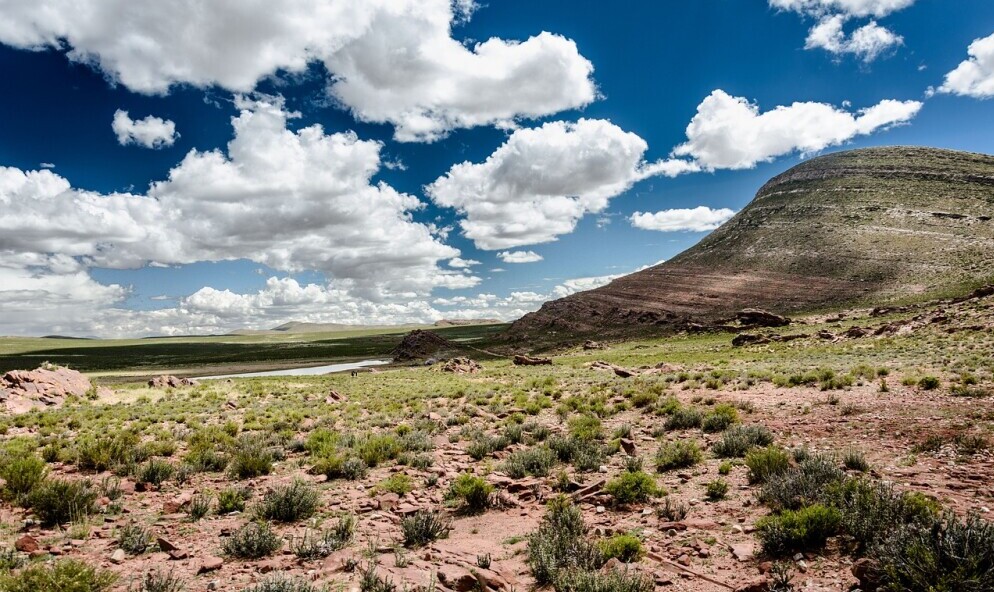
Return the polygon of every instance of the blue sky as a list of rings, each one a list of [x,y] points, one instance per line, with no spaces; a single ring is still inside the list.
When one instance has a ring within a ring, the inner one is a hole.
[[[445,317],[516,317],[554,298],[674,256],[745,205],[768,178],[815,154],[861,146],[915,144],[994,153],[994,4],[984,0],[958,0],[956,11],[936,0],[713,0],[622,3],[621,7],[583,1],[493,2],[316,0],[293,3],[284,11],[306,10],[304,20],[253,13],[250,3],[218,2],[191,21],[180,2],[130,2],[124,10],[111,0],[86,0],[89,17],[75,19],[66,0],[1,1],[8,23],[0,28],[0,58],[9,90],[0,99],[0,334],[66,333],[108,336],[220,332],[247,326],[262,328],[293,320],[358,324],[430,321]]]

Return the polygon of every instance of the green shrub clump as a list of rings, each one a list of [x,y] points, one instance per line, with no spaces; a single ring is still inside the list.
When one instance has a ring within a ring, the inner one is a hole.
[[[722,432],[734,424],[739,422],[738,410],[733,406],[726,403],[715,405],[713,410],[703,417],[701,427],[704,432],[713,433]]]
[[[415,548],[424,546],[438,539],[446,537],[450,527],[448,522],[440,518],[438,512],[427,510],[420,510],[401,519],[401,527],[405,546]]]
[[[618,534],[598,542],[598,547],[602,555],[605,560],[616,558],[625,563],[629,563],[637,561],[643,557],[645,552],[642,542],[638,537],[630,534]]]
[[[604,487],[604,491],[612,496],[615,503],[620,504],[641,503],[648,502],[651,498],[660,496],[663,492],[656,483],[653,477],[641,471],[625,472],[608,482]]]
[[[763,484],[771,477],[783,474],[790,468],[790,455],[783,449],[777,446],[769,446],[764,448],[751,450],[745,454],[745,465],[749,468],[748,481],[753,484]]]
[[[655,464],[658,471],[663,472],[678,469],[691,467],[697,464],[703,460],[703,455],[697,443],[691,440],[681,440],[669,443],[664,443],[658,450],[655,457]]]
[[[57,479],[45,479],[34,487],[27,498],[27,504],[44,526],[50,526],[66,523],[93,513],[97,494],[88,481],[72,481]]]
[[[257,514],[262,518],[279,522],[288,523],[294,522],[311,517],[316,512],[319,501],[318,492],[311,486],[302,480],[296,479],[287,485],[275,487],[264,495],[257,509]]]
[[[463,473],[452,482],[449,489],[448,497],[459,502],[463,511],[470,513],[481,513],[491,506],[494,492],[494,487],[484,479],[469,473]]]
[[[222,541],[222,550],[229,556],[245,559],[258,559],[272,554],[282,547],[282,539],[265,523],[250,522]]]
[[[114,574],[73,559],[64,559],[51,564],[36,563],[19,571],[0,576],[0,592],[104,592],[110,590],[117,578]]]
[[[546,446],[539,446],[529,449],[516,451],[510,454],[503,464],[503,469],[510,477],[518,479],[527,476],[546,477],[558,460],[556,453]]]
[[[723,432],[722,439],[712,444],[712,451],[718,458],[740,458],[745,456],[748,451],[755,447],[768,446],[773,442],[773,436],[769,429],[761,425],[736,425]]]
[[[568,573],[571,569],[592,570],[600,568],[605,560],[599,548],[587,540],[585,536],[586,528],[580,511],[566,496],[559,496],[549,502],[546,513],[538,529],[528,537],[527,562],[538,585],[557,584],[561,573]]]
[[[779,514],[765,517],[756,522],[764,553],[773,556],[785,556],[796,552],[820,549],[829,537],[836,535],[840,529],[842,518],[838,509],[819,504],[815,504],[796,511],[786,510]]]

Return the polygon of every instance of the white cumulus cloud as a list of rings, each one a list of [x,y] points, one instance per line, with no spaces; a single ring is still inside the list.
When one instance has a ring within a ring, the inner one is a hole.
[[[140,120],[133,120],[127,111],[117,110],[114,115],[112,122],[112,128],[118,140],[119,144],[124,145],[134,144],[148,148],[156,149],[173,145],[178,136],[174,122],[150,115]]]
[[[501,146],[482,163],[465,162],[456,165],[426,188],[426,192],[437,205],[454,208],[465,217],[459,222],[463,232],[481,249],[496,250],[554,241],[558,236],[572,232],[578,222],[585,214],[599,212],[606,208],[610,199],[627,190],[637,181],[657,175],[673,176],[698,169],[697,165],[681,160],[668,160],[650,163],[643,159],[648,146],[643,139],[605,120],[581,119],[574,123],[555,121],[536,128],[516,130]]]
[[[987,37],[974,40],[970,45],[968,49],[969,58],[960,63],[957,67],[945,76],[945,81],[938,90],[940,92],[985,99],[994,97],[994,34]]]
[[[45,302],[62,302],[51,306],[53,327],[79,311],[79,303],[90,307],[96,297],[107,306],[125,295],[120,287],[99,285],[87,275],[88,268],[131,268],[149,264],[181,264],[203,261],[247,259],[284,271],[321,271],[333,282],[336,295],[347,294],[357,302],[374,302],[384,306],[426,298],[435,287],[470,288],[481,280],[465,271],[441,268],[440,262],[454,260],[460,252],[444,244],[428,225],[413,221],[411,214],[424,206],[417,198],[371,180],[380,165],[380,143],[360,140],[352,133],[326,134],[318,124],[293,131],[287,129],[288,114],[279,100],[237,100],[241,112],[232,120],[234,134],[225,151],[190,151],[165,180],[153,183],[146,194],[118,193],[105,195],[72,187],[68,180],[49,170],[26,171],[0,166],[0,258],[7,269],[0,282],[0,299],[13,320],[18,310]],[[104,326],[91,316],[91,328]]]
[[[822,16],[826,14],[841,14],[851,17],[873,17],[880,18],[909,7],[914,4],[915,0],[769,0],[770,6],[781,10],[786,10],[812,16]]]
[[[433,140],[456,128],[493,124],[507,125],[520,118],[538,117],[585,105],[597,98],[590,62],[580,55],[573,41],[545,31],[520,41],[492,38],[468,47],[452,37],[453,24],[468,19],[476,4],[465,0],[405,0],[165,0],[0,0],[0,43],[26,49],[64,48],[69,59],[96,67],[115,82],[139,93],[162,94],[177,85],[218,86],[234,92],[251,92],[260,80],[283,72],[300,73],[312,63],[321,63],[330,71],[329,92],[338,103],[364,121],[393,123],[399,140]]]
[[[635,212],[629,218],[631,223],[634,227],[642,229],[668,232],[677,231],[703,232],[716,229],[734,216],[736,212],[727,208],[714,209],[704,206],[694,208],[684,209],[671,209],[654,212]]]
[[[772,110],[761,113],[759,106],[741,97],[734,97],[719,89],[711,93],[698,107],[697,113],[687,127],[687,142],[675,148],[674,155],[690,157],[704,169],[744,169],[792,152],[810,153],[843,143],[859,135],[866,135],[885,128],[910,121],[922,107],[922,103],[914,101],[885,100],[871,107],[855,112],[840,109],[828,104],[813,102],[796,102],[788,106],[779,106]]]
[[[543,257],[533,251],[504,251],[497,254],[500,260],[506,263],[529,263],[542,261]]]
[[[795,12],[803,16],[817,19],[816,24],[810,29],[805,45],[806,49],[823,49],[837,56],[851,54],[867,63],[871,62],[890,50],[903,44],[903,37],[872,20],[858,27],[851,33],[847,34],[844,29],[845,24],[853,19],[881,18],[911,6],[916,0],[769,0],[769,5],[776,9]]]
[[[837,55],[846,54],[851,54],[866,62],[871,62],[887,51],[903,44],[903,38],[899,35],[873,21],[857,29],[847,36],[844,30],[845,17],[837,15],[822,20],[810,30],[805,47],[807,49],[820,48]]]

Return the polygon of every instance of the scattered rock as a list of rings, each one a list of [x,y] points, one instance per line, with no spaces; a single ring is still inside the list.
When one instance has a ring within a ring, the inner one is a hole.
[[[113,552],[109,558],[111,562],[115,564],[119,564],[123,562],[126,558],[126,554],[124,550],[119,548]]]
[[[735,558],[740,561],[749,561],[755,556],[755,543],[739,543],[730,545],[730,551]]]
[[[789,318],[762,310],[758,309],[745,309],[736,313],[736,318],[742,325],[766,327],[781,327],[789,325],[791,321]]]
[[[198,575],[215,571],[220,569],[223,565],[223,559],[217,557],[209,556],[199,562],[196,572]]]
[[[582,346],[584,350],[597,350],[604,349],[603,345],[595,341],[587,340]]]
[[[552,365],[552,360],[549,358],[542,358],[525,355],[515,355],[512,362],[516,365],[532,366],[543,365]]]
[[[16,550],[25,553],[31,553],[40,549],[40,545],[35,538],[26,534],[17,539],[14,544]]]
[[[197,380],[185,378],[177,378],[176,376],[168,375],[162,375],[154,377],[148,381],[148,386],[152,388],[176,388],[184,386],[194,386],[198,384]]]
[[[456,374],[469,374],[476,373],[483,369],[482,365],[472,359],[461,357],[448,360],[440,366],[440,370],[444,372],[448,372]]]
[[[735,589],[735,592],[768,592],[769,588],[769,579],[765,576],[759,576],[742,585]]]

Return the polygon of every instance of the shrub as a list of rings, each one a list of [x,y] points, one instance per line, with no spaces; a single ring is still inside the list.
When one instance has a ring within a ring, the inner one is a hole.
[[[570,435],[581,440],[591,440],[603,438],[602,422],[597,417],[590,415],[583,415],[570,419],[568,425]]]
[[[551,469],[557,462],[557,455],[549,448],[544,445],[530,449],[517,451],[508,456],[503,465],[503,471],[513,478],[522,478],[529,475],[540,477],[544,477],[548,475]]]
[[[421,547],[446,536],[450,528],[450,524],[440,518],[438,512],[427,510],[420,510],[401,519],[401,527],[405,546],[414,548]]]
[[[229,462],[229,457],[212,443],[201,443],[196,445],[192,445],[183,459],[184,463],[202,472],[219,472],[225,470]]]
[[[23,503],[28,495],[35,486],[43,480],[47,473],[46,462],[34,454],[14,454],[0,456],[0,478],[4,479],[3,498],[18,503]]]
[[[819,504],[815,504],[796,511],[786,510],[778,515],[764,517],[757,522],[757,528],[764,553],[773,556],[782,556],[800,551],[820,549],[829,537],[838,533],[841,522],[841,515],[838,509]]]
[[[188,507],[187,512],[191,520],[197,521],[208,515],[210,512],[213,495],[209,494],[197,494],[192,498]]]
[[[939,506],[935,501],[919,493],[898,493],[889,485],[873,482],[861,477],[851,479],[829,486],[824,497],[827,502],[841,511],[841,526],[843,531],[854,539],[861,550],[869,549],[877,542],[885,538],[896,529],[907,524],[930,524],[939,513]]]
[[[376,434],[368,437],[358,442],[355,447],[357,454],[365,463],[368,467],[373,468],[385,461],[395,459],[401,451],[401,446],[396,436],[392,434]]]
[[[311,517],[317,510],[319,499],[318,492],[304,481],[299,479],[295,479],[288,485],[275,487],[264,495],[257,509],[257,514],[262,518],[285,523],[293,522]]]
[[[844,474],[831,459],[823,456],[812,456],[795,467],[789,469],[782,473],[769,476],[758,496],[759,500],[771,507],[775,512],[786,509],[795,510],[820,500],[828,487],[843,480]]]
[[[360,592],[396,592],[396,585],[388,578],[382,578],[376,574],[376,565],[371,563],[365,568],[361,569],[361,575],[359,588]]]
[[[99,569],[74,559],[64,559],[51,564],[35,563],[17,572],[0,576],[0,589],[4,592],[102,592],[110,590],[116,580],[116,576],[110,572]]]
[[[691,467],[702,461],[703,455],[697,443],[691,440],[681,440],[670,443],[664,443],[658,450],[655,457],[655,464],[658,471],[663,472],[676,469]]]
[[[681,502],[673,502],[669,497],[665,497],[662,505],[656,508],[656,515],[662,520],[669,522],[675,522],[684,520],[689,512],[688,507]]]
[[[729,488],[728,483],[722,479],[719,478],[708,482],[705,485],[705,495],[708,500],[713,501],[718,501],[724,499],[727,495]]]
[[[977,592],[994,590],[994,525],[973,514],[962,520],[949,512],[941,519],[935,519],[927,523],[913,523],[897,530],[872,552],[878,563],[883,589],[934,592]]]
[[[174,575],[172,571],[166,572],[156,569],[145,573],[136,592],[183,592],[185,589],[185,584],[182,579]]]
[[[413,483],[410,477],[403,473],[395,473],[390,476],[382,480],[373,487],[376,492],[390,492],[402,496],[413,490]]]
[[[354,536],[356,521],[355,517],[347,514],[340,517],[337,526],[323,530],[316,534],[307,531],[300,537],[290,539],[290,550],[300,559],[314,559],[326,557],[332,553],[347,546]]]
[[[737,425],[730,428],[723,433],[722,439],[712,445],[712,452],[720,458],[730,458],[743,457],[750,449],[760,446],[767,446],[773,442],[773,435],[766,426],[756,425]]]
[[[854,448],[848,448],[843,457],[843,464],[846,469],[862,472],[869,472],[870,466],[862,452]]]
[[[171,463],[163,460],[153,458],[138,468],[135,475],[136,483],[150,485],[157,487],[170,478],[173,474],[175,469]]]
[[[637,561],[643,557],[645,553],[641,540],[636,536],[629,534],[618,534],[598,542],[598,547],[602,555],[605,560],[616,558],[625,563],[629,563]]]
[[[144,553],[151,544],[152,536],[150,530],[135,522],[127,522],[120,530],[117,541],[118,546],[130,555],[139,555]]]
[[[274,576],[270,576],[254,586],[243,589],[243,592],[321,592],[322,589],[304,579],[298,578],[294,578],[280,574]]]
[[[921,389],[926,390],[933,390],[937,388],[941,385],[939,378],[932,376],[924,376],[918,381],[918,385]]]
[[[577,569],[569,569],[560,573],[556,579],[555,586],[556,592],[652,592],[655,587],[653,579],[649,576],[636,571],[620,570],[611,570],[604,572],[594,572]]]
[[[653,497],[659,496],[662,492],[656,483],[653,477],[643,472],[625,472],[608,482],[604,487],[604,491],[613,497],[615,504],[643,503],[648,501]]]
[[[484,512],[491,504],[494,489],[492,485],[480,477],[467,473],[462,473],[451,483],[449,491],[449,498],[459,500],[463,510],[472,513]]]
[[[230,487],[223,490],[218,493],[218,505],[217,510],[218,514],[227,514],[233,512],[239,512],[243,511],[245,507],[245,503],[250,496],[250,490],[243,488]]]
[[[749,482],[755,484],[765,483],[770,477],[784,473],[790,468],[790,456],[785,450],[776,446],[769,446],[765,448],[749,450],[745,457],[745,463],[749,470],[748,477]]]
[[[273,455],[260,438],[249,438],[243,437],[240,441],[228,464],[228,471],[235,477],[239,479],[247,479],[269,474],[272,470]]]
[[[738,411],[733,405],[723,403],[715,406],[715,408],[703,418],[701,426],[704,432],[714,433],[723,431],[739,421]]]
[[[574,437],[557,437],[549,438],[547,445],[556,454],[560,461],[571,463],[579,471],[584,472],[597,471],[604,461],[605,453],[604,448],[599,442],[592,440],[586,440]]]
[[[550,584],[556,581],[558,573],[574,568],[582,570],[598,569],[605,561],[599,549],[585,538],[585,527],[581,512],[564,496],[560,496],[549,502],[546,513],[538,529],[528,537],[527,562],[538,585]]]
[[[503,437],[495,437],[481,433],[476,436],[473,441],[467,447],[466,452],[475,460],[481,460],[497,451],[502,450],[508,446],[508,441]]]
[[[322,474],[331,479],[342,478],[350,480],[357,480],[363,478],[366,474],[368,468],[365,462],[356,456],[335,451],[331,451],[324,456],[317,458],[312,467],[311,472],[317,474]]]
[[[665,430],[679,430],[692,429],[701,427],[703,420],[703,415],[701,411],[695,408],[681,408],[674,409],[670,412],[665,425]]]
[[[97,494],[91,487],[90,483],[86,481],[70,481],[58,479],[41,481],[27,497],[28,504],[43,525],[50,526],[58,524],[63,524],[77,518],[93,513]]]
[[[262,523],[250,522],[222,541],[222,549],[224,553],[233,557],[247,559],[258,559],[270,555],[282,547],[282,541],[278,535],[274,533],[268,524]]]

